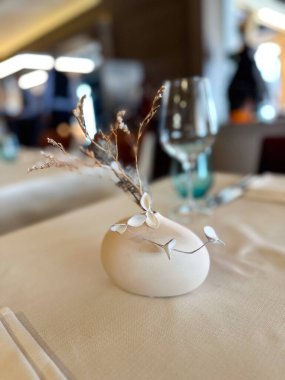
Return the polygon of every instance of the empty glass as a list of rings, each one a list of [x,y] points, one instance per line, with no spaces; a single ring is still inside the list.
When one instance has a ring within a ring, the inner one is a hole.
[[[214,141],[218,130],[216,112],[213,100],[211,95],[209,82],[205,78],[199,77],[193,77],[191,78],[183,78],[165,82],[165,91],[162,100],[160,115],[160,141],[166,153],[180,162],[188,180],[187,183],[187,201],[177,209],[177,213],[184,216],[188,216],[194,212],[200,212],[201,208],[197,205],[193,198],[192,191],[192,173],[194,172],[199,154],[206,151],[211,147]]]

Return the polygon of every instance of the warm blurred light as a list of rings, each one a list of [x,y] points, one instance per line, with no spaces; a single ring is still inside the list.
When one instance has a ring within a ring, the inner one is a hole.
[[[258,19],[266,25],[271,27],[280,29],[285,30],[285,14],[282,13],[272,9],[271,8],[263,7],[257,13]]]
[[[179,113],[174,113],[172,118],[173,128],[177,129],[181,129],[181,122],[182,122],[181,118],[181,114]]]
[[[55,60],[52,56],[43,54],[32,54],[27,53],[14,56],[0,63],[0,79],[4,78],[15,73],[25,69],[38,70],[50,70],[54,67],[57,71],[75,73],[80,73],[84,74],[91,73],[95,68],[94,62],[90,59],[85,58],[69,57],[60,57]]]
[[[85,119],[86,127],[88,134],[92,139],[97,131],[95,115],[92,96],[92,91],[91,87],[87,84],[83,83],[84,84],[79,85],[76,92],[78,97],[79,98],[80,98],[85,95],[86,95],[85,102],[84,100],[83,108]]]
[[[65,57],[58,57],[55,61],[55,68],[57,71],[75,73],[80,73],[85,74],[90,73],[95,69],[95,65],[93,61],[92,60],[87,58]]]
[[[18,83],[19,87],[24,90],[28,89],[44,84],[48,79],[48,73],[45,71],[41,70],[37,70],[23,75],[19,78]]]
[[[59,136],[63,138],[67,138],[70,134],[71,133],[70,130],[70,125],[66,123],[61,123],[57,126],[56,130]]]
[[[51,55],[37,54],[30,54],[26,53],[24,54],[20,54],[6,60],[0,63],[0,79],[6,77],[24,69],[41,70],[49,70],[53,68],[54,64],[54,59]]]
[[[256,64],[261,73],[263,79],[267,82],[273,82],[277,81],[280,77],[281,67],[280,55],[281,51],[279,45],[275,43],[270,42],[266,42],[259,45],[254,57],[255,57]]]
[[[23,63],[23,68],[27,69],[42,70],[50,70],[53,68],[54,64],[54,59],[53,57],[49,55],[39,54],[32,54],[24,53],[26,54],[21,54],[17,56]]]

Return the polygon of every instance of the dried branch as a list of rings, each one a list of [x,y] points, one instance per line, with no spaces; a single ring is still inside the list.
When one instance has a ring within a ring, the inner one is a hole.
[[[123,118],[125,114],[125,111],[120,111],[117,113],[115,127],[111,126],[109,135],[100,130],[92,140],[87,131],[83,110],[84,96],[78,103],[76,108],[73,113],[77,120],[81,129],[86,137],[91,143],[95,149],[94,154],[97,159],[102,164],[111,166],[112,161],[116,163],[116,169],[111,168],[116,177],[119,179],[119,183],[123,182],[125,184],[124,188],[134,197],[136,202],[142,194],[141,189],[134,179],[127,175],[119,160],[118,141],[118,129],[129,135],[130,132],[126,124],[124,123]],[[129,183],[129,187],[125,186]]]
[[[162,96],[164,92],[165,88],[164,86],[161,86],[157,92],[153,100],[150,111],[149,112],[144,119],[139,125],[138,133],[137,136],[136,141],[133,147],[134,154],[135,158],[135,165],[137,174],[139,181],[139,185],[141,193],[143,192],[142,186],[142,182],[140,176],[138,164],[138,157],[139,143],[142,136],[143,132],[146,127],[150,122],[155,115],[159,107],[159,103]]]
[[[60,143],[58,143],[54,140],[50,138],[47,138],[47,142],[51,145],[59,149],[62,153],[67,154],[67,153],[62,144]]]
[[[138,166],[138,148],[143,131],[157,111],[164,89],[162,86],[158,91],[152,103],[151,110],[140,124],[137,135],[131,132],[124,121],[125,111],[118,112],[116,116],[115,124],[110,127],[109,133],[105,133],[100,129],[92,139],[89,134],[86,125],[83,109],[84,102],[86,95],[81,98],[73,112],[84,135],[91,144],[87,147],[81,148],[81,152],[89,159],[91,163],[82,162],[79,158],[69,155],[64,148],[62,144],[58,143],[52,139],[48,138],[48,143],[59,150],[67,159],[60,159],[49,153],[41,152],[46,160],[35,165],[27,171],[30,172],[35,170],[44,169],[52,167],[63,168],[67,168],[70,170],[78,170],[82,165],[103,168],[112,171],[117,179],[116,185],[132,196],[137,204],[141,207],[140,200],[143,194],[143,188]],[[135,169],[126,168],[121,164],[120,159],[118,141],[118,135],[119,131],[125,133],[133,144],[133,148],[135,159]]]
[[[40,170],[50,168],[62,168],[70,170],[78,170],[80,167],[73,162],[66,161],[62,161],[54,157],[55,158],[50,158],[44,161],[34,165],[26,171],[29,173],[36,170]]]

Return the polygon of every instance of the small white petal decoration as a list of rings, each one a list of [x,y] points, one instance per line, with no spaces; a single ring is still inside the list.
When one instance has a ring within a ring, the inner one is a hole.
[[[219,244],[226,244],[221,240],[220,240],[214,229],[210,226],[205,226],[204,228],[204,232],[209,242]]]
[[[176,243],[176,239],[171,239],[170,241],[163,246],[162,247],[169,259],[169,260],[171,259],[170,254],[172,253],[172,249],[175,247]]]
[[[155,229],[159,228],[160,224],[158,217],[157,219],[157,214],[159,213],[154,213],[151,211],[147,211],[146,214],[146,221],[145,221],[147,225],[151,228]]]
[[[167,244],[169,248],[169,249],[173,249],[176,245],[176,238],[175,240],[174,238],[170,240]]]
[[[122,234],[127,230],[127,224],[114,224],[116,225],[112,225],[110,228],[111,231],[116,232]]]
[[[151,195],[146,192],[145,191],[141,198],[140,203],[144,210],[149,211],[147,210],[151,210],[152,202]]]
[[[138,214],[133,216],[128,220],[127,224],[132,227],[140,227],[146,220],[146,215],[142,214]]]
[[[205,226],[204,228],[204,232],[206,236],[209,240],[217,240],[218,238],[218,237],[214,229],[210,226]]]

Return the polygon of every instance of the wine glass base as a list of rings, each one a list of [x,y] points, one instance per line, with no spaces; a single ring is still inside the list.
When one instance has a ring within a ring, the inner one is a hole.
[[[199,217],[204,216],[208,216],[212,215],[212,210],[207,207],[203,203],[203,202],[196,203],[192,202],[194,203],[185,203],[180,205],[173,210],[171,212],[169,216],[174,220],[182,224],[188,224],[193,222]]]

